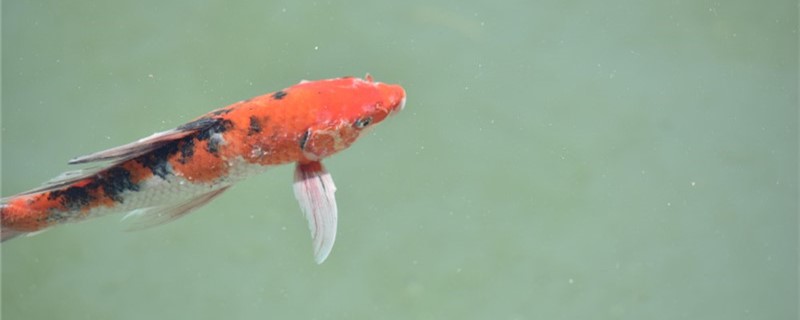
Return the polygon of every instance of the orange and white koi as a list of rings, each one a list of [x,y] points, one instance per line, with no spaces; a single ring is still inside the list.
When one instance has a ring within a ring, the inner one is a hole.
[[[331,176],[323,166],[321,160],[347,148],[369,129],[405,107],[406,97],[403,87],[374,81],[368,74],[366,79],[348,77],[315,81],[304,81],[285,89],[236,103],[214,111],[173,129],[155,134],[132,143],[72,159],[69,164],[110,161],[109,165],[93,170],[81,170],[65,173],[39,188],[3,199],[0,203],[2,226],[0,233],[3,241],[22,234],[37,232],[56,225],[83,220],[115,212],[132,211],[127,215],[141,218],[138,227],[146,227],[174,220],[211,201],[242,179],[276,165],[296,163],[293,190],[311,230],[315,261],[320,264],[327,258],[334,244],[337,226],[337,207],[334,195],[336,188]]]

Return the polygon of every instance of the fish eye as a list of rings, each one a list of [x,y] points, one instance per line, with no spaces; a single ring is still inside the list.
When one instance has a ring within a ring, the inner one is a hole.
[[[354,123],[354,127],[358,129],[361,129],[369,125],[372,121],[372,117],[368,117],[370,116],[362,118],[356,120]]]

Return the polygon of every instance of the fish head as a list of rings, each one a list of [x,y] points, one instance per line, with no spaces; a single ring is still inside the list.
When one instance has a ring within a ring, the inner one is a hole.
[[[354,78],[350,77],[331,80],[327,86],[318,88],[317,95],[319,96],[318,103],[313,113],[313,124],[308,126],[301,148],[307,160],[316,161],[347,148],[361,136],[392,115],[405,108],[406,96],[405,90],[399,85],[374,82],[368,74],[365,79]]]

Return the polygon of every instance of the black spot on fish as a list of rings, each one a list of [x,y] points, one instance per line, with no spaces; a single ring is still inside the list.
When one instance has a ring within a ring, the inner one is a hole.
[[[307,142],[311,134],[311,130],[309,129],[308,129],[303,134],[300,139],[299,144],[301,150],[304,150]]]
[[[180,154],[181,152],[181,157],[178,161],[184,164],[194,155],[194,149],[195,145],[194,142],[194,138],[190,136],[190,137],[183,139],[180,144],[179,148]]]
[[[208,140],[207,149],[209,153],[216,154],[219,150],[219,146],[222,141],[221,137],[216,135],[227,131],[233,127],[233,122],[229,120],[225,119],[216,119],[215,123],[208,126],[197,134],[196,139],[200,141],[204,140]]]
[[[233,127],[233,123],[229,120],[225,119],[215,118],[213,119],[208,119],[213,122],[205,125],[203,130],[199,131],[196,137],[199,140],[206,140],[210,138],[213,134],[225,132]]]
[[[275,92],[272,96],[275,100],[280,100],[284,98],[287,94],[285,91],[282,90],[280,91]]]
[[[149,153],[143,155],[135,159],[136,162],[149,169],[155,175],[165,179],[167,175],[172,173],[168,163],[169,156],[178,152],[178,147],[179,141],[172,141],[160,147]]]
[[[129,171],[120,167],[113,167],[101,174],[99,179],[91,184],[96,184],[103,189],[105,195],[115,201],[121,203],[124,201],[120,194],[126,191],[139,191],[139,185],[132,182],[131,179],[131,175]]]
[[[222,139],[220,136],[216,135],[212,135],[209,139],[207,145],[207,151],[212,154],[216,155],[218,152],[220,143],[224,141]]]
[[[260,123],[257,117],[256,116],[252,116],[249,118],[250,122],[248,131],[248,135],[253,135],[257,133],[261,132],[262,128]]]
[[[78,211],[89,205],[96,199],[98,189],[102,188],[105,195],[114,201],[122,203],[124,200],[120,194],[126,191],[139,191],[139,185],[132,182],[130,172],[124,168],[118,167],[113,167],[93,177],[91,182],[83,186],[71,186],[63,189],[51,191],[48,195],[48,200],[58,200],[68,211]]]
[[[89,204],[96,198],[90,194],[88,190],[88,186],[84,187],[71,186],[65,189],[52,191],[48,196],[48,200],[60,199],[60,203],[66,208],[71,211],[76,211]]]

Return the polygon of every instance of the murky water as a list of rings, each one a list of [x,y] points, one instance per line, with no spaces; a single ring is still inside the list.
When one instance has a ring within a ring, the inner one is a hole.
[[[109,2],[81,1],[4,1],[2,9],[2,195],[6,196],[32,188],[65,170],[69,158],[121,144],[179,125],[209,110],[309,79],[371,73],[377,80],[402,84],[409,94],[407,108],[350,149],[326,162],[339,187],[340,231],[332,256],[322,266],[313,263],[308,232],[290,188],[292,167],[280,168],[243,182],[204,209],[173,223],[140,232],[125,232],[118,215],[58,228],[33,237],[17,239],[2,245],[2,319],[798,319],[798,64],[797,3],[793,1],[507,1],[308,2],[209,2],[192,5],[161,1]]]

